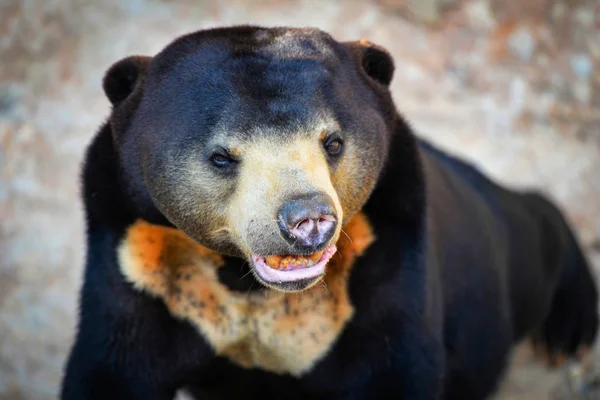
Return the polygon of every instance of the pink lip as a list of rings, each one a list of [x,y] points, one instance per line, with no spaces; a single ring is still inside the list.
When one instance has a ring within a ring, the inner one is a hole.
[[[251,257],[257,274],[265,281],[270,283],[285,282],[291,282],[304,279],[309,279],[318,277],[323,274],[327,263],[335,253],[337,249],[335,245],[330,245],[323,253],[320,260],[314,265],[310,267],[287,270],[278,270],[270,267],[266,264],[265,257],[252,254]]]

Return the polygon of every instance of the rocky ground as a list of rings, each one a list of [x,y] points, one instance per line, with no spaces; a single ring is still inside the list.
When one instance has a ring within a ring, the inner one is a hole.
[[[101,89],[101,77],[112,62],[131,54],[154,54],[176,36],[197,29],[233,23],[315,26],[325,29],[339,39],[367,39],[389,48],[398,63],[393,85],[395,101],[420,134],[445,148],[470,160],[499,181],[517,187],[537,187],[552,195],[567,213],[597,270],[600,271],[600,5],[597,1],[553,0],[431,0],[321,1],[314,0],[208,1],[111,0],[99,2],[78,0],[4,0],[0,5],[0,255],[0,399],[55,399],[63,364],[72,336],[83,254],[81,205],[78,196],[78,170],[84,148],[110,109]],[[584,375],[578,366],[549,373],[532,362],[526,350],[519,352],[497,399],[593,399],[594,358],[591,370]]]

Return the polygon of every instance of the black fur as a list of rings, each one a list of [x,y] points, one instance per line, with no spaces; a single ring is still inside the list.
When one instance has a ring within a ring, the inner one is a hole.
[[[483,399],[493,392],[504,370],[510,350],[516,342],[528,336],[554,353],[573,354],[582,345],[591,345],[597,331],[597,291],[592,275],[576,240],[560,212],[541,195],[509,191],[492,183],[473,167],[415,139],[409,127],[396,112],[387,87],[394,71],[390,56],[379,48],[365,50],[356,44],[348,44],[354,54],[363,52],[362,71],[372,78],[362,90],[362,96],[329,98],[343,120],[347,114],[360,119],[359,102],[379,103],[379,116],[385,120],[388,136],[381,141],[386,164],[369,199],[363,208],[378,238],[353,267],[349,285],[350,297],[356,313],[328,355],[300,379],[240,368],[216,356],[193,327],[172,317],[162,302],[135,291],[121,276],[114,252],[127,227],[138,217],[171,227],[169,219],[159,211],[144,188],[144,180],[123,163],[133,163],[145,154],[129,154],[127,142],[140,139],[124,135],[132,118],[146,118],[135,113],[146,89],[140,82],[149,69],[158,77],[178,67],[176,61],[183,57],[197,56],[199,42],[210,47],[202,55],[218,59],[224,42],[242,43],[237,50],[255,56],[246,36],[256,32],[251,26],[228,30],[215,30],[186,36],[162,53],[162,58],[154,64],[126,62],[112,68],[105,81],[105,91],[115,107],[110,121],[101,129],[88,150],[83,175],[83,193],[87,218],[87,257],[76,341],[71,351],[62,388],[62,399],[172,399],[177,388],[188,387],[200,398],[289,399]],[[207,130],[221,111],[226,93],[221,92],[219,71],[193,71],[211,82],[210,89],[199,85],[180,95],[204,104],[205,115],[199,121],[191,110],[178,110],[165,99],[165,116]],[[308,116],[311,105],[282,102],[273,114],[262,114],[260,123],[283,127]],[[231,257],[220,278],[235,290],[259,289],[250,277],[240,281],[244,261]],[[359,86],[353,64],[334,42],[334,55],[343,61],[331,64],[337,73],[353,77],[346,81]],[[296,84],[284,96],[310,96],[312,77],[301,75],[281,81]],[[281,30],[265,31],[260,40],[272,40]],[[172,74],[166,83],[179,87]],[[280,96],[280,92],[264,93],[265,98]],[[298,63],[295,73],[300,75],[305,65]],[[239,124],[258,122],[240,119]],[[311,51],[309,42],[301,51]],[[127,135],[147,134],[138,130]],[[255,70],[257,77],[268,72]],[[273,106],[268,102],[256,108]]]

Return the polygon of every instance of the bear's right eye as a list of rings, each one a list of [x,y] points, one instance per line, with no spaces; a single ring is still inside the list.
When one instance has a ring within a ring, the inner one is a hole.
[[[222,149],[220,149],[212,154],[210,158],[210,160],[213,164],[214,165],[221,168],[230,166],[231,164],[235,162],[235,160],[228,154],[226,150]]]

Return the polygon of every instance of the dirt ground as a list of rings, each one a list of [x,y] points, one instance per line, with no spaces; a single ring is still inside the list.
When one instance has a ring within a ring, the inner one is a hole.
[[[178,35],[202,28],[243,23],[321,27],[339,39],[366,39],[389,48],[396,60],[397,68],[392,88],[397,105],[419,133],[444,148],[469,159],[497,180],[515,187],[536,187],[549,193],[565,210],[597,271],[600,271],[600,3],[596,1],[552,0],[436,0],[326,1],[312,0],[210,1],[110,0],[99,2],[79,0],[3,0],[0,9],[0,399],[55,399],[65,357],[72,339],[83,258],[83,218],[78,192],[78,171],[85,146],[110,110],[101,88],[102,73],[115,61],[130,54],[152,55]],[[497,399],[597,399],[585,378],[596,376],[593,369],[586,375],[576,366],[550,373],[532,362],[525,349],[517,354]]]

